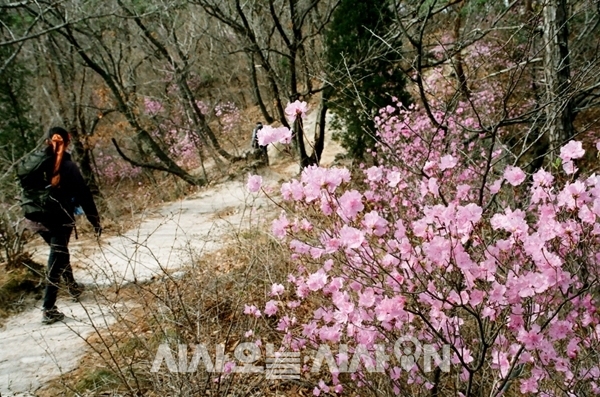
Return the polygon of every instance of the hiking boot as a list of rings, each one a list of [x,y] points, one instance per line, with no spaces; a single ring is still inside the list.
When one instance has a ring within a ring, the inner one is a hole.
[[[44,309],[43,312],[43,316],[42,323],[46,325],[52,324],[58,321],[62,321],[65,317],[63,313],[59,312],[56,307],[51,308],[53,309]]]
[[[78,300],[80,296],[81,296],[85,289],[85,287],[81,284],[74,282],[75,283],[69,285],[68,287],[68,291],[71,296],[74,300]]]

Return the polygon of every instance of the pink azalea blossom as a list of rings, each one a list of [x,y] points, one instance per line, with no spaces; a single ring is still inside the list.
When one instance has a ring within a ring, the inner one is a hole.
[[[339,326],[325,326],[320,329],[319,336],[323,341],[338,342],[339,342],[341,335]]]
[[[308,110],[308,106],[306,102],[297,100],[292,103],[288,103],[285,109],[285,113],[289,120],[295,120],[299,116],[303,118],[306,114]]]
[[[573,161],[566,161],[562,163],[562,167],[565,172],[567,175],[571,175],[578,171],[578,170],[577,166],[576,168]]]
[[[397,296],[393,298],[385,298],[376,306],[375,311],[378,321],[384,322],[388,322],[394,319],[398,319],[404,312],[403,309],[405,301],[405,297]]]
[[[271,288],[271,293],[270,291],[271,296],[277,296],[281,295],[284,291],[284,286],[281,284],[273,284]]]
[[[582,142],[572,140],[565,145],[560,149],[560,157],[564,162],[568,162],[574,159],[578,159],[582,157],[586,153],[582,146]]]
[[[564,321],[560,320],[553,323],[550,327],[549,336],[554,340],[562,340],[567,338],[571,334],[572,330],[572,324],[568,321]]]
[[[439,197],[439,186],[437,178],[429,178],[428,183],[428,189],[431,194],[435,197]]]
[[[272,316],[277,313],[278,309],[278,305],[277,301],[271,300],[267,302],[265,306],[264,313],[269,316]]]
[[[356,218],[357,214],[363,210],[364,206],[362,202],[362,196],[359,192],[355,190],[351,190],[344,193],[339,199],[339,203],[338,214],[344,218],[352,220]]]
[[[369,181],[376,182],[380,181],[383,177],[383,171],[381,167],[378,167],[374,166],[368,169],[367,169],[366,173]]]
[[[363,221],[363,225],[370,231],[377,236],[382,236],[386,233],[387,229],[388,222],[383,218],[379,215],[377,211],[371,211],[370,213],[366,214]]]
[[[520,185],[525,179],[526,177],[525,173],[518,167],[509,166],[505,169],[504,173],[504,177],[511,185],[516,186]]]
[[[327,274],[322,270],[320,270],[315,273],[311,274],[308,278],[306,282],[307,287],[312,291],[316,291],[321,289],[326,285],[327,281]]]
[[[375,296],[374,292],[372,288],[366,288],[359,296],[359,305],[368,308],[374,305],[375,303]]]
[[[525,214],[522,210],[516,209],[518,210],[513,211],[509,208],[505,208],[505,214],[495,214],[490,221],[491,226],[495,229],[503,229],[509,232],[514,233],[520,236],[526,233],[530,229],[525,219]]]
[[[147,97],[145,99],[144,97],[144,102],[145,108],[147,113],[153,116],[159,113],[165,109],[160,101],[153,100]]]
[[[284,213],[282,213],[279,218],[274,220],[272,224],[272,231],[275,236],[280,239],[285,237],[286,235],[286,229],[289,225],[290,224],[287,218]]]
[[[261,316],[261,312],[253,305],[244,305],[244,314],[250,315],[254,315],[255,317],[259,317]]]
[[[301,182],[294,179],[289,182],[284,183],[281,185],[281,189],[282,197],[286,200],[292,200],[299,201],[304,199],[304,190],[303,186]]]
[[[349,314],[355,311],[355,306],[350,300],[347,292],[342,292],[337,291],[332,293],[332,301],[342,314]],[[347,316],[343,317],[347,319]]]
[[[528,378],[530,379],[524,379],[520,381],[520,389],[521,393],[525,394],[530,393],[537,393],[538,391],[538,384],[537,380],[533,378]]]
[[[228,361],[224,363],[223,368],[223,373],[228,374],[229,374],[233,371],[236,366],[236,363],[232,361]]]
[[[445,155],[447,156],[443,156],[440,160],[440,170],[444,171],[444,170],[453,168],[457,165],[458,161],[459,160],[451,155]]]
[[[549,173],[542,169],[541,169],[533,175],[533,177],[534,185],[537,186],[550,187],[554,181],[554,177]]]
[[[349,170],[344,168],[328,168],[324,180],[324,184],[328,191],[332,193],[343,183],[349,182],[351,178]]]
[[[462,184],[457,186],[456,191],[456,199],[459,200],[464,200],[468,199],[468,196],[471,189],[471,185]]]
[[[542,342],[543,338],[540,332],[540,327],[534,323],[530,331],[521,330],[518,335],[517,340],[525,345],[525,349],[531,350],[537,348],[540,344]]]
[[[587,205],[583,205],[580,209],[578,215],[579,219],[581,219],[583,223],[584,222],[590,224],[594,224],[596,221],[596,215],[591,211]]]
[[[246,186],[249,192],[254,193],[260,191],[262,184],[262,177],[258,175],[251,175],[248,177],[248,181]]]
[[[361,246],[365,239],[363,232],[355,228],[344,225],[340,230],[340,240],[342,244],[351,249],[355,249]]]
[[[320,380],[318,385],[321,390],[326,393],[328,393],[330,389],[325,383],[323,380]]]
[[[288,128],[283,126],[276,128],[269,126],[263,126],[257,133],[258,142],[260,146],[268,146],[269,144],[276,143],[288,144],[292,142],[291,141],[292,133]]]
[[[492,194],[494,194],[498,193],[501,188],[503,180],[504,179],[498,179],[489,186],[489,189]]]
[[[393,188],[395,188],[400,183],[401,179],[401,174],[397,171],[389,171],[387,175],[388,185]]]
[[[508,374],[510,368],[510,364],[507,353],[499,351],[492,351],[492,362],[500,371],[501,378],[505,378]]]

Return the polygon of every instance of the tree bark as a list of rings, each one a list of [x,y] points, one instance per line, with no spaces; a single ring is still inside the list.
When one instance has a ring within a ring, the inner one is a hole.
[[[300,172],[305,168],[311,164],[311,159],[307,155],[305,146],[304,141],[304,135],[302,118],[299,116],[297,116],[294,122],[294,137],[299,158]]]
[[[70,129],[70,133],[72,138],[72,142],[82,174],[91,191],[94,196],[100,196],[100,191],[92,165],[91,150],[88,145],[85,138],[87,134],[82,130],[83,134],[80,134],[78,128],[75,127]],[[84,120],[80,120],[82,124],[80,128],[85,128]]]
[[[264,102],[261,95],[259,86],[258,79],[254,57],[254,54],[250,54],[249,58],[250,60],[250,65],[252,81],[253,91],[255,98],[255,100],[260,108],[264,118],[267,124],[271,124],[274,120],[272,116],[270,115]]]
[[[459,90],[463,96],[466,101],[470,98],[470,92],[466,76],[464,69],[464,64],[462,56],[462,52],[460,50],[456,52],[454,58],[454,62],[453,62],[459,85]],[[460,38],[461,40],[462,15],[461,13],[465,2],[462,2],[456,6],[456,10],[457,16],[454,23],[453,33],[454,33],[455,46],[461,48]]]
[[[570,61],[568,43],[567,0],[547,0],[543,10],[544,22],[544,40],[546,48],[544,62],[545,69],[547,101],[546,112],[546,130],[548,131],[551,150],[556,150],[574,136],[573,119],[573,108],[570,91]]]
[[[318,109],[317,120],[315,127],[314,144],[313,152],[310,158],[310,163],[318,165],[320,164],[321,156],[324,149],[325,132],[326,122],[326,116],[328,109],[328,103],[333,87],[328,87],[323,89]]]

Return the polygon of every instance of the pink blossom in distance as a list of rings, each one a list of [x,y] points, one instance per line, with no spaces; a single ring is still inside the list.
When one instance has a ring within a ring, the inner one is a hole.
[[[261,188],[262,184],[262,177],[258,175],[250,175],[248,178],[247,184],[246,186],[249,192],[254,193],[258,192]]]

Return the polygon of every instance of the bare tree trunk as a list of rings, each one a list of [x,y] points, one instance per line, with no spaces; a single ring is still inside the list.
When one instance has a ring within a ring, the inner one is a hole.
[[[568,46],[567,0],[548,0],[543,10],[544,22],[544,40],[546,48],[544,61],[545,70],[547,99],[546,116],[546,128],[549,134],[551,149],[556,149],[574,136],[573,120],[573,109],[571,97],[569,90],[570,86],[570,62]]]
[[[310,163],[319,165],[324,147],[325,134],[326,120],[326,116],[328,109],[328,103],[331,93],[333,89],[330,86],[322,90],[321,100],[319,104],[314,136],[314,145],[313,152],[310,158]]]
[[[260,108],[266,123],[271,124],[274,120],[272,116],[270,115],[268,111],[261,95],[259,86],[258,79],[254,57],[252,52],[249,57],[251,65],[250,66],[251,72],[253,91],[255,97],[255,101],[256,101]]]
[[[304,141],[304,134],[302,118],[297,116],[294,122],[294,137],[296,148],[299,158],[300,172],[305,168],[311,164],[311,158],[308,157],[305,146]]]
[[[466,101],[470,98],[470,91],[468,86],[467,81],[466,75],[464,69],[464,64],[462,56],[462,52],[460,50],[456,52],[453,62],[455,71],[459,85],[459,90],[463,96]],[[461,47],[460,39],[461,35],[460,33],[462,25],[462,17],[461,13],[465,3],[461,1],[461,3],[457,5],[456,10],[457,16],[454,23],[453,33],[454,33],[455,46]]]

